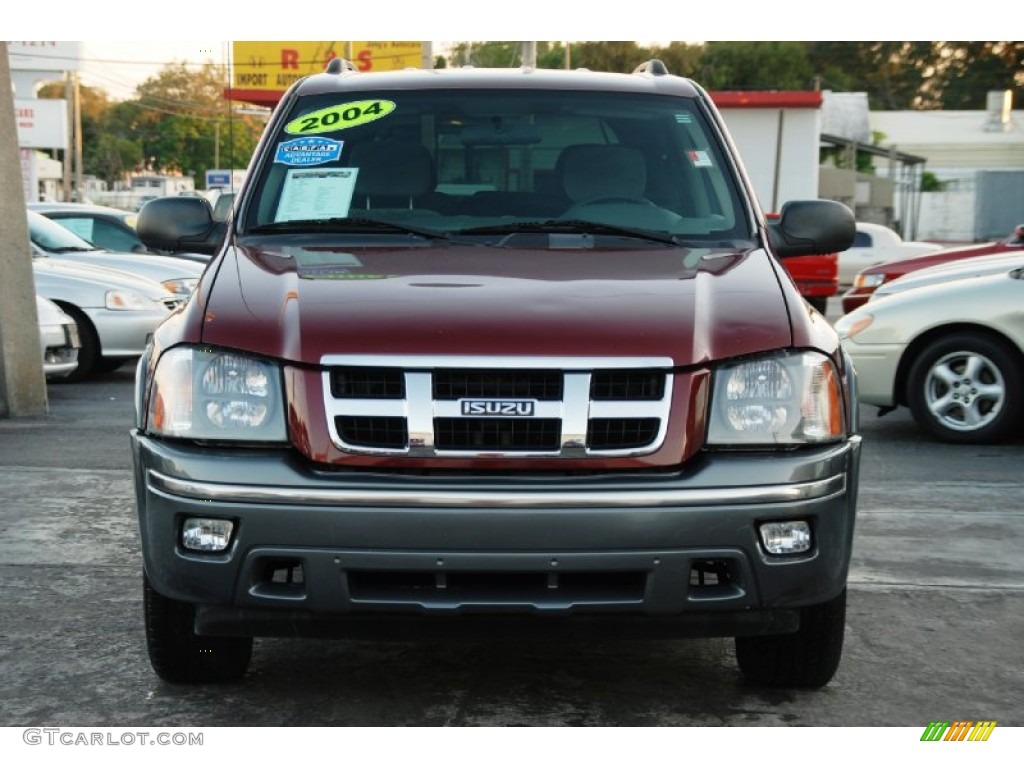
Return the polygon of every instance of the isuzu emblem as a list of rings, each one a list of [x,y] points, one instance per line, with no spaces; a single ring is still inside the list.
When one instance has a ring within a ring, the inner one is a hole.
[[[532,417],[535,412],[536,400],[494,400],[462,399],[460,403],[461,415],[466,416],[511,417]]]

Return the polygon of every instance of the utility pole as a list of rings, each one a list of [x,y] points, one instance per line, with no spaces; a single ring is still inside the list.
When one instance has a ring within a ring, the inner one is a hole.
[[[521,58],[523,67],[532,68],[536,68],[537,47],[535,41],[521,42],[522,49]]]
[[[72,73],[74,87],[73,94],[74,105],[73,110],[74,120],[73,124],[74,138],[74,152],[75,186],[78,202],[85,202],[85,193],[83,179],[83,169],[82,156],[83,148],[80,83],[78,71]]]
[[[24,196],[21,185],[9,181],[21,178],[19,151],[7,42],[0,40],[0,178],[8,181],[0,186],[0,274],[4,275],[0,283],[0,418],[42,414],[47,411],[47,393],[40,348],[40,334],[35,297],[35,288]]]
[[[72,168],[73,146],[73,137],[70,133],[64,151],[62,172],[63,192],[63,201],[70,201],[72,192]],[[67,108],[67,123],[70,127],[73,135],[75,125],[72,75],[71,71],[66,71],[65,76],[65,101]]]

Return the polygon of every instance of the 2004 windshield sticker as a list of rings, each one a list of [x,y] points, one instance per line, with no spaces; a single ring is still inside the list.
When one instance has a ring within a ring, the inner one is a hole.
[[[344,142],[322,137],[310,137],[298,138],[282,142],[277,147],[274,162],[292,166],[314,166],[339,160]]]
[[[342,104],[315,111],[293,120],[285,126],[285,132],[294,135],[307,135],[325,132],[336,132],[368,123],[386,116],[396,109],[395,102],[384,100],[362,100]]]

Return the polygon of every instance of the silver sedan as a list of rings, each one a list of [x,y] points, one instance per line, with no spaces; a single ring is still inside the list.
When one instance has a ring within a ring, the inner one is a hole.
[[[195,287],[205,266],[186,259],[150,254],[112,252],[97,248],[74,233],[42,215],[33,211],[27,211],[30,239],[34,256],[54,257],[80,263],[116,269],[156,281],[172,292],[186,298]]]
[[[184,303],[184,299],[172,293],[155,281],[114,270],[52,258],[34,258],[33,265],[36,293],[54,302],[75,321],[80,342],[77,367],[67,376],[68,380],[81,380],[94,373],[111,370],[142,354],[156,327],[176,308]]]

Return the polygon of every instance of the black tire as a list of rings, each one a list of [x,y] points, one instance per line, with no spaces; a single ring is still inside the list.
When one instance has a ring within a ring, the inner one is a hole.
[[[836,673],[842,653],[846,606],[846,589],[840,595],[827,603],[800,609],[800,626],[798,631],[790,634],[737,637],[735,641],[738,664],[748,683],[757,686],[775,688],[818,688],[827,684]]]
[[[70,383],[82,381],[96,372],[96,367],[101,358],[101,348],[97,333],[89,318],[77,307],[61,302],[55,302],[76,322],[81,346],[78,351],[78,365],[70,374],[57,380]]]
[[[207,637],[197,635],[194,630],[195,609],[192,605],[165,597],[156,592],[144,574],[144,609],[147,646],[152,667],[161,678],[172,683],[219,683],[237,681],[245,675],[251,659],[253,642],[252,637]]]
[[[999,441],[1009,436],[1019,422],[1024,404],[1024,378],[1021,355],[997,339],[961,331],[936,340],[922,350],[910,365],[907,382],[907,403],[915,420],[922,430],[940,440],[953,443],[987,443]]]

